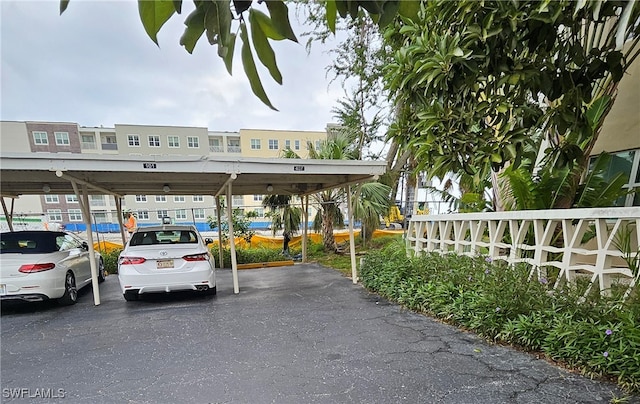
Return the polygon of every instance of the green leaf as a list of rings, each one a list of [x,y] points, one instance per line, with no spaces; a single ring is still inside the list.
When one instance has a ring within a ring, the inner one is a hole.
[[[253,44],[259,59],[264,66],[268,69],[272,77],[278,84],[282,84],[282,76],[277,66],[275,54],[265,34],[262,30],[262,25],[257,22],[255,15],[260,12],[252,8],[249,12],[249,19]]]
[[[152,1],[138,0],[138,6],[140,18],[144,28],[150,38],[158,45],[157,34],[164,24],[176,11],[172,0],[158,0]]]
[[[250,12],[250,18],[252,26],[255,23],[259,24],[263,33],[269,38],[275,40],[282,40],[286,37],[279,33],[277,29],[274,26],[271,18],[262,12],[253,8]]]
[[[596,129],[599,125],[604,112],[608,109],[611,97],[607,95],[604,95],[594,101],[588,108],[586,112],[586,117],[591,129]]]
[[[329,28],[331,32],[335,34],[336,26],[337,13],[336,2],[335,0],[327,0],[326,5],[326,15],[328,28]]]
[[[408,18],[413,21],[417,19],[420,8],[420,1],[399,1],[399,7],[398,11],[401,16]]]
[[[389,1],[384,4],[382,13],[378,22],[379,27],[383,28],[389,24],[394,20],[398,13],[401,3],[405,3],[405,1]],[[414,3],[413,1],[408,3]]]
[[[268,1],[266,2],[269,12],[274,28],[283,36],[291,41],[298,42],[294,32],[293,31],[290,22],[288,12],[288,8],[284,2],[276,1]]]
[[[187,16],[185,22],[186,28],[180,40],[180,45],[183,45],[187,51],[191,54],[197,42],[204,32],[205,28],[204,22],[205,16],[205,11],[201,8],[197,8]]]
[[[347,0],[335,0],[335,3],[337,11],[342,18],[346,18],[348,11],[348,5],[349,1]]]
[[[225,64],[227,70],[230,75],[232,75],[232,64],[234,51],[235,47],[236,35],[235,33],[231,33],[229,37],[229,41],[225,48],[227,52],[223,55],[221,55]]]
[[[243,63],[243,67],[246,75],[249,80],[252,91],[264,104],[277,111],[271,103],[265,92],[258,74],[251,50],[246,28],[246,24],[241,24],[241,37],[242,43],[241,55]]]
[[[251,6],[252,0],[233,0],[235,10],[237,15],[239,15],[243,12],[245,11]]]
[[[214,2],[210,3],[202,3],[206,10],[204,20],[204,25],[206,29],[206,35],[209,42],[211,45],[218,43],[220,29],[219,25],[218,10],[217,4]]]
[[[181,13],[182,1],[183,0],[172,0],[173,2],[174,7],[175,11],[179,14]]]
[[[61,0],[60,3],[60,15],[62,15],[67,8],[70,0]]]

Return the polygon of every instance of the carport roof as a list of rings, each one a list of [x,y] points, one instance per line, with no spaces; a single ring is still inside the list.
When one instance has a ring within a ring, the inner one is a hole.
[[[72,182],[86,184],[89,194],[138,195],[216,195],[223,192],[228,181],[233,180],[233,195],[258,194],[304,195],[349,184],[369,181],[385,172],[386,162],[339,160],[282,159],[193,156],[136,156],[46,153],[1,153],[0,158],[0,194],[5,197],[44,194],[43,188],[54,194],[74,194]],[[268,185],[274,188],[270,191],[266,190]]]

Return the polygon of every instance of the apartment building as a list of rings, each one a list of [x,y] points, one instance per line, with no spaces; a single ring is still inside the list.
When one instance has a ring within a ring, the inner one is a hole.
[[[0,126],[0,147],[3,152],[52,153],[85,153],[111,155],[162,156],[231,156],[255,158],[278,158],[282,150],[288,147],[304,158],[308,155],[307,144],[317,145],[328,136],[330,126],[324,131],[290,131],[242,129],[238,132],[226,132],[212,131],[204,127],[191,127],[115,124],[113,128],[80,126],[76,123],[58,122],[23,122],[1,121]],[[176,223],[194,224],[201,230],[209,230],[207,217],[216,217],[214,197],[210,195],[126,195],[123,201],[123,208],[135,212],[140,225],[161,223],[163,217],[169,217]],[[84,224],[76,195],[53,195],[43,190],[43,196],[21,196],[15,203],[15,213],[19,216],[42,216],[44,221],[60,223],[70,230],[84,230]],[[113,197],[106,195],[91,195],[90,202],[93,220],[101,231],[116,231],[117,211]],[[245,211],[253,211],[258,215],[253,224],[256,228],[266,228],[270,222],[262,206],[263,195],[233,196],[233,206]]]
[[[612,155],[608,173],[612,176],[621,171],[627,180],[626,189],[636,189],[635,194],[630,194],[624,199],[616,202],[621,206],[640,206],[640,64],[637,60],[630,68],[618,85],[618,93],[614,104],[605,121],[598,139],[592,151],[592,157],[606,151]]]

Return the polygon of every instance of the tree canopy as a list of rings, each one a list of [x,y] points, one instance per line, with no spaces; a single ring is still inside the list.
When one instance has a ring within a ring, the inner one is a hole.
[[[282,84],[282,75],[278,67],[275,53],[269,41],[298,41],[290,23],[288,6],[284,0],[255,1],[251,0],[227,0],[201,1],[193,0],[194,9],[184,18],[185,30],[179,41],[188,53],[192,53],[196,45],[204,35],[209,44],[217,47],[217,54],[223,61],[229,74],[231,75],[237,36],[241,41],[240,54],[243,68],[254,94],[265,104],[275,110],[264,89],[258,70],[255,56],[276,83]],[[334,33],[338,17],[345,18],[349,16],[355,19],[362,10],[381,27],[387,25],[399,14],[409,18],[417,13],[417,3],[407,1],[375,0],[329,0],[324,3],[327,27]],[[180,0],[138,0],[138,8],[141,21],[147,34],[154,43],[158,44],[157,34],[168,20],[182,14],[184,1]],[[64,13],[69,6],[70,0],[60,0],[60,14]],[[266,5],[265,12],[257,5],[262,3]]]

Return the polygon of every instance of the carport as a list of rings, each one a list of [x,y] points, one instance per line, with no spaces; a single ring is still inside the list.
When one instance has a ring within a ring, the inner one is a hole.
[[[341,187],[346,188],[348,212],[352,274],[353,283],[357,283],[357,275],[353,229],[353,213],[350,189],[352,185],[374,180],[385,172],[386,162],[346,160],[331,160],[242,158],[195,156],[135,156],[47,153],[1,153],[0,158],[0,191],[3,210],[11,229],[15,202],[20,195],[73,194],[77,196],[87,228],[90,253],[94,255],[89,195],[110,195],[114,197],[116,209],[121,212],[122,198],[126,195],[211,195],[216,198],[218,222],[220,222],[219,196],[226,195],[229,232],[233,235],[232,212],[232,195],[263,194],[295,195],[302,199],[304,216],[303,235],[303,263],[306,259],[309,195],[326,190]],[[239,293],[234,237],[230,237],[234,293]],[[94,304],[99,306],[100,300],[96,268],[93,259],[91,263]],[[117,215],[124,244],[125,239],[121,215]],[[10,210],[6,205],[4,197],[11,198]]]

